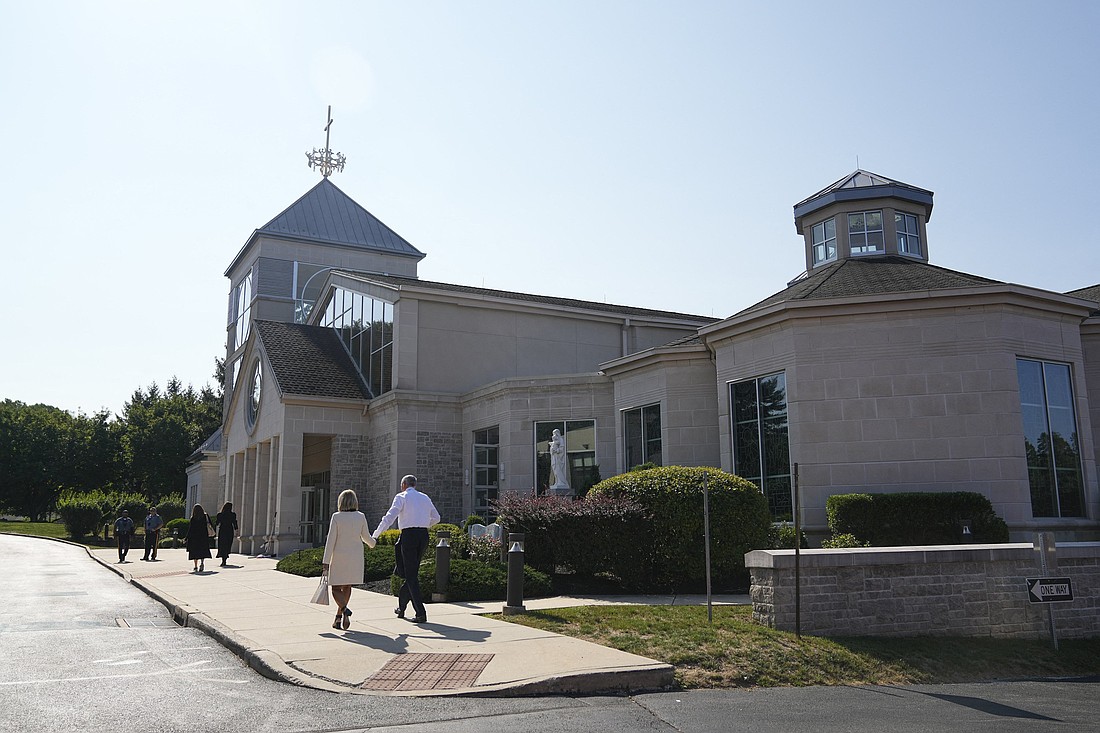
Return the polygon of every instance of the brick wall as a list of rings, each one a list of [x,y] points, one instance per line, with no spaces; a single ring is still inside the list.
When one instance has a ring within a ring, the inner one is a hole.
[[[462,445],[461,435],[450,432],[416,431],[416,467],[417,487],[431,497],[444,522],[461,525],[463,520]]]
[[[833,636],[850,635],[900,636],[941,635],[1049,638],[1047,604],[1029,603],[1025,579],[1040,577],[1070,577],[1074,601],[1052,604],[1058,638],[1100,636],[1100,543],[1062,543],[1057,546],[1058,570],[1040,574],[1036,552],[1029,543],[991,545],[803,550],[800,554],[800,625],[802,633]],[[754,621],[777,629],[795,631],[794,550],[758,550],[746,554],[746,564],[752,576],[751,594]]]

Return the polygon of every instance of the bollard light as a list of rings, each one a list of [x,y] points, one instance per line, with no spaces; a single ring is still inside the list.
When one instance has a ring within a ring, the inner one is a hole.
[[[503,615],[515,615],[525,612],[522,595],[524,575],[524,551],[523,547],[524,535],[520,533],[509,533],[508,538],[508,561],[506,603],[503,609]]]
[[[436,550],[436,591],[432,597],[433,602],[445,602],[447,590],[449,584],[451,547],[449,542],[451,533],[447,530],[439,530],[437,535],[438,539]]]

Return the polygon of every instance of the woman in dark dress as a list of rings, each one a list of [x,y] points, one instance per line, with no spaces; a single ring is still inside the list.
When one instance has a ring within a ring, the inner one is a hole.
[[[188,558],[194,561],[194,572],[204,572],[204,559],[211,558],[210,547],[210,531],[213,527],[208,515],[200,504],[195,504],[189,522],[185,546],[188,552]]]
[[[221,566],[225,567],[231,551],[232,544],[235,538],[239,536],[239,529],[236,514],[232,510],[232,502],[226,502],[216,517],[215,521],[217,533],[217,557],[221,558]]]

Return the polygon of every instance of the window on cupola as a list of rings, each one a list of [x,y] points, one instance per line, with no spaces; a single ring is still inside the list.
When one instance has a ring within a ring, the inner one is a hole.
[[[898,253],[920,256],[921,252],[919,232],[917,218],[913,215],[897,212],[895,216],[895,224],[897,235]]]
[[[884,251],[884,240],[881,211],[868,211],[848,214],[848,224],[850,251],[853,255],[858,254],[880,253]]]
[[[831,219],[812,226],[812,241],[813,263],[815,265],[835,260],[837,256],[835,219]]]

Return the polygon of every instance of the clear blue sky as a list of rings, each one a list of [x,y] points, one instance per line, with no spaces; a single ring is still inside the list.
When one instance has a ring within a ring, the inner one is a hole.
[[[0,397],[82,411],[119,410],[135,389],[175,377],[198,388],[211,380],[215,356],[223,356],[229,284],[222,273],[249,236],[318,181],[303,153],[323,144],[326,106],[333,105],[332,147],[347,155],[347,168],[332,181],[427,255],[419,274],[425,279],[726,317],[780,289],[803,268],[802,244],[793,227],[792,204],[859,167],[936,192],[927,248],[935,265],[1059,292],[1100,283],[1100,249],[1094,241],[1100,182],[1097,121],[1100,117],[1100,4],[1089,2],[773,2],[324,2],[0,2],[0,140],[0,214],[5,311],[0,322]]]

